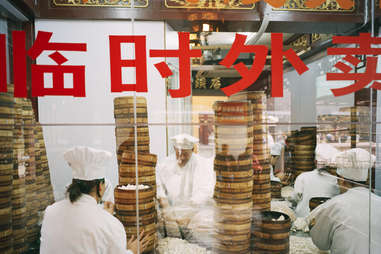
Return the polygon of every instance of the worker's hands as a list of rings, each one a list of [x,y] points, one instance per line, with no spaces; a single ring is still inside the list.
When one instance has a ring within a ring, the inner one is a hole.
[[[114,205],[113,203],[109,201],[105,201],[104,204],[104,209],[112,215],[114,214]]]
[[[169,202],[167,198],[160,198],[159,201],[160,207],[164,209],[168,207],[169,207]]]
[[[190,218],[183,218],[181,219],[176,219],[177,224],[182,227],[187,227],[190,221]]]
[[[149,243],[149,236],[147,235],[144,236],[144,230],[141,231],[139,238],[140,238],[140,242],[139,243],[137,239],[135,239],[135,236],[133,236],[129,239],[127,244],[127,248],[135,254],[139,254],[138,251],[138,243],[139,245],[139,249],[140,253],[143,253],[146,249]]]

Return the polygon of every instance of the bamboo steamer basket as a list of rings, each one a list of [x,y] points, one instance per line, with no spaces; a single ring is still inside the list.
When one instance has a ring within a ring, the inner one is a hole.
[[[243,210],[251,209],[253,204],[250,202],[242,204],[229,204],[218,202],[216,202],[216,207],[220,209],[231,210],[233,210],[237,212]]]
[[[128,172],[120,170],[119,175],[121,177],[134,178],[135,180],[136,176],[136,172],[135,171],[133,172]],[[139,170],[138,175],[140,177],[155,176],[155,172],[154,168],[151,169],[154,169],[149,172],[140,172]],[[140,167],[139,168],[140,170]]]
[[[143,229],[144,231],[145,232],[147,233],[145,234],[149,234],[149,232],[152,232],[156,230],[156,224],[154,223],[146,225],[142,226],[139,226],[140,230],[140,233]],[[130,227],[126,227],[125,225],[125,229],[127,234],[131,234],[132,236],[132,234],[136,235],[137,231],[137,227],[136,226]]]
[[[282,198],[281,193],[282,184],[279,182],[275,181],[271,181],[271,198],[279,199]]]
[[[253,170],[251,164],[243,166],[228,166],[218,165],[214,165],[214,170],[220,172],[220,174],[233,174],[236,172],[249,172],[246,174],[250,174],[251,170]],[[244,174],[246,173],[241,173]],[[222,173],[223,172],[225,173]]]
[[[219,176],[233,179],[238,178],[250,178],[252,179],[253,174],[253,170],[251,169],[243,171],[227,171],[215,170],[216,175]]]
[[[309,205],[310,211],[311,211],[317,207],[318,206],[324,203],[330,199],[331,198],[325,197],[314,197],[309,200]]]
[[[251,235],[250,233],[238,234],[229,235],[227,234],[221,234],[217,233],[214,235],[216,239],[220,241],[231,242],[239,242],[246,241],[250,240]]]
[[[137,96],[138,97],[132,96],[124,96],[122,97],[118,97],[114,98],[114,105],[117,106],[121,107],[123,105],[133,106],[136,102],[136,105],[139,105],[143,107],[146,107],[147,102],[145,97],[141,97]]]
[[[136,172],[136,169],[135,164],[129,164],[121,163],[119,170],[119,174],[124,174],[124,173],[128,175],[137,173]],[[147,175],[151,175],[155,174],[155,169],[153,166],[149,166],[139,165],[138,163],[138,174],[142,176]]]
[[[251,103],[247,101],[228,101],[226,102],[222,101],[218,101],[214,103],[213,108],[215,112],[227,112],[225,113],[231,112],[235,113],[240,112],[246,112],[251,111]]]
[[[228,160],[224,161],[215,159],[214,161],[214,165],[221,166],[234,167],[247,166],[252,164],[252,158],[245,160]]]
[[[216,253],[226,254],[239,253],[250,253],[249,248],[250,243],[245,244],[233,245],[227,245],[222,243],[224,242],[219,242],[214,244],[213,249],[215,252]]]
[[[157,160],[157,156],[154,154],[138,154],[138,156],[137,160],[139,165],[147,165],[155,167]],[[133,151],[124,151],[122,157],[122,162],[127,163],[131,163],[135,164],[136,159],[135,156],[135,152]]]
[[[217,179],[216,184],[216,188],[225,189],[236,189],[240,190],[243,189],[247,189],[247,188],[252,190],[253,182],[254,181],[240,182],[222,182]]]
[[[139,176],[138,178],[139,184],[154,183],[155,183],[156,179],[156,176],[154,175],[152,176]],[[135,184],[136,182],[136,177],[127,177],[119,176],[119,183],[124,184]]]
[[[120,189],[119,187],[123,186],[122,185],[118,185],[115,189],[114,191],[114,195],[116,200],[135,200],[136,198],[136,189],[129,190],[127,189]],[[139,195],[139,199],[148,199],[152,198],[153,199],[155,194],[152,187],[148,187],[148,188],[138,190]]]
[[[291,226],[291,221],[288,215],[281,213],[272,211],[263,212],[254,214],[252,224],[253,224],[252,231],[252,249],[257,253],[263,253],[260,251],[265,251],[271,253],[288,253],[289,245],[289,234]],[[280,221],[276,221],[283,215],[284,220]]]
[[[229,199],[238,200],[247,199],[252,197],[252,192],[234,193],[225,192],[222,190],[215,189],[214,194],[214,198],[219,199]]]

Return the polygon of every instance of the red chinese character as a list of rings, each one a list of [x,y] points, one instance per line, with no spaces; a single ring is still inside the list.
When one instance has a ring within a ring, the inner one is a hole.
[[[225,94],[229,96],[247,88],[255,82],[265,66],[267,53],[268,50],[266,46],[262,45],[244,45],[246,39],[245,35],[237,34],[231,49],[228,53],[225,59],[220,62],[220,64],[228,68],[230,68],[242,52],[251,53],[255,53],[255,57],[251,69],[249,69],[241,62],[235,65],[234,68],[239,72],[242,77],[242,79],[231,85],[222,89]],[[283,55],[287,58],[300,75],[309,69],[300,59],[292,49],[288,49],[287,51],[283,52],[283,35],[275,33],[271,35],[271,53],[272,75],[272,97],[283,97]]]
[[[0,92],[7,92],[7,81],[6,62],[6,39],[5,34],[0,34]]]
[[[53,34],[50,32],[38,32],[34,45],[27,51],[25,47],[25,31],[12,31],[13,43],[13,59],[14,81],[14,97],[27,97],[26,74],[26,57],[27,53],[34,61],[44,50],[54,50],[56,51],[48,56],[59,65],[40,65],[34,64],[31,66],[32,78],[32,96],[59,95],[71,95],[77,97],[85,97],[85,66],[63,66],[62,64],[68,61],[58,50],[63,51],[86,51],[86,44],[82,43],[56,43],[48,42]],[[53,88],[44,88],[44,73],[51,73],[53,78]],[[64,74],[73,74],[73,88],[64,88]],[[6,88],[3,84],[0,91],[2,92],[6,91]],[[0,51],[1,56],[3,61],[3,53]]]
[[[246,35],[236,34],[235,40],[230,50],[227,55],[219,64],[229,68],[232,66],[241,53],[255,53],[255,61],[253,61],[252,67],[249,69],[241,62],[233,66],[239,73],[242,77],[242,79],[235,83],[229,86],[225,87],[221,89],[228,97],[248,87],[256,81],[265,66],[267,53],[268,51],[267,47],[263,45],[244,45],[246,39]]]
[[[297,55],[293,49],[291,48],[286,51],[283,51],[283,34],[277,33],[271,33],[271,65],[272,71],[271,75],[272,85],[272,97],[283,97],[283,56],[285,56],[292,65],[295,68],[299,75],[303,74],[305,72],[309,69]]]
[[[377,57],[371,56],[366,57],[366,67],[364,73],[350,73],[353,67],[342,61],[335,64],[335,67],[342,71],[342,73],[327,73],[327,80],[331,81],[336,80],[354,80],[355,82],[348,86],[342,88],[330,89],[335,96],[341,96],[355,92],[365,87],[373,81],[374,81],[371,87],[378,90],[381,90],[381,83],[374,80],[381,80],[381,73],[377,73]],[[360,36],[333,36],[333,44],[359,44],[359,47],[355,48],[328,48],[327,53],[329,55],[347,55],[342,59],[356,67],[361,61],[352,55],[381,55],[381,49],[371,47],[372,44],[381,44],[381,38],[370,37],[372,36],[368,33],[360,33]]]
[[[146,36],[109,36],[110,46],[110,58],[111,88],[111,92],[133,91],[140,92],[147,92],[147,78],[146,55]],[[136,84],[122,84],[122,67],[136,67]],[[134,43],[135,47],[135,59],[121,59],[121,43]]]
[[[169,92],[172,98],[185,97],[191,95],[191,83],[190,62],[190,58],[195,57],[201,57],[202,55],[201,50],[189,50],[189,32],[178,32],[179,40],[179,50],[150,50],[150,57],[179,57],[179,68],[180,84],[179,89],[169,89]],[[165,62],[161,62],[154,65],[160,73],[163,78],[167,77],[173,74]]]
[[[85,66],[63,66],[62,64],[68,61],[58,50],[63,51],[86,51],[86,43],[56,43],[48,42],[53,34],[50,32],[43,32],[39,31],[33,46],[29,49],[28,54],[32,59],[36,59],[44,50],[54,50],[56,51],[48,56],[59,65],[40,65],[32,64],[32,96],[59,95],[71,95],[75,97],[85,97]],[[44,73],[52,73],[53,81],[53,88],[44,88]],[[73,74],[73,88],[64,88],[64,74]]]

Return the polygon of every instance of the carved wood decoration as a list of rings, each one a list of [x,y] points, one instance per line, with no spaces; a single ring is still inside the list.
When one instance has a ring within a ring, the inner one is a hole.
[[[96,7],[114,7],[131,8],[132,6],[132,0],[53,0],[53,6],[61,7],[65,6],[65,7],[69,6],[74,7],[85,7],[89,6]],[[149,0],[135,0],[134,3],[134,7],[139,8],[143,8],[148,7],[149,3]]]
[[[190,9],[188,8],[209,9],[254,9],[255,7],[255,3],[249,4],[242,3],[245,1],[240,0],[201,0],[197,1],[183,0],[165,0],[165,6],[168,8],[183,8]]]
[[[278,8],[273,8],[273,10],[278,11],[298,11],[319,12],[351,12],[355,11],[356,7],[356,1],[354,0],[355,3],[351,9],[345,9],[341,8],[337,0],[326,0],[319,6],[314,8],[310,8],[305,5],[305,4],[307,0],[287,0],[283,6],[284,7]]]

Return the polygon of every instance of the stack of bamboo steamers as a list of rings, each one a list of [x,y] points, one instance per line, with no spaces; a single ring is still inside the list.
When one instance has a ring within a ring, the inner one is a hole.
[[[26,232],[26,191],[25,178],[19,170],[19,166],[21,165],[20,171],[24,170],[23,166],[25,153],[25,149],[23,131],[23,109],[22,105],[23,103],[22,99],[15,98],[15,116],[13,152],[14,157],[13,170],[13,179],[12,202],[12,224],[13,246],[14,253],[23,253],[27,250],[27,246],[25,242]]]
[[[1,150],[0,157],[0,253],[13,253],[12,242],[12,205],[11,201],[12,195],[13,167],[13,136],[14,114],[14,102],[11,91],[8,93],[0,93],[0,119],[1,123],[0,136],[0,140],[1,144],[0,149]]]
[[[134,112],[134,97],[130,96],[125,97],[119,97],[114,99],[114,112],[116,127],[115,131],[116,135],[117,154],[118,160],[118,164],[119,166],[122,156],[123,152],[126,150],[134,151],[135,143],[135,130],[134,126],[136,125],[136,130],[138,139],[136,141],[137,145],[137,149],[139,153],[149,153],[149,145],[150,141],[148,128],[148,124],[147,105],[145,97],[136,97],[136,123],[134,116],[135,116]]]
[[[310,171],[314,170],[316,166],[315,163],[316,134],[316,127],[301,127],[301,131],[293,131],[291,141],[292,159],[295,177],[304,172]]]
[[[214,245],[215,252],[220,253],[250,253],[250,234],[253,184],[252,153],[253,144],[252,109],[250,102],[217,102],[214,104],[215,118],[215,133],[216,137],[215,142],[216,155],[214,163],[214,169],[216,173],[216,183],[214,197],[217,206],[215,219],[216,221],[216,241]]]
[[[253,211],[266,211],[271,209],[271,192],[270,171],[271,167],[270,160],[270,150],[268,145],[267,134],[268,133],[267,129],[265,113],[266,105],[266,94],[261,91],[256,91],[254,92],[244,92],[236,94],[230,97],[233,100],[246,100],[251,102],[253,115],[253,157],[253,167],[254,171],[253,182],[253,193],[252,197],[253,201]]]
[[[147,248],[147,252],[153,250],[157,241],[156,225],[157,219],[157,214],[154,199],[156,195],[156,181],[155,168],[157,160],[157,156],[149,153],[149,135],[148,128],[146,99],[143,97],[136,97],[136,104],[134,104],[134,97],[120,97],[114,99],[114,107],[116,123],[116,131],[117,151],[119,170],[119,184],[115,189],[115,193],[116,213],[118,218],[124,225],[128,239],[132,236],[138,235],[137,228],[137,216],[139,211],[139,219],[138,217],[140,231],[144,228],[145,235],[149,235],[150,241]],[[136,141],[135,138],[134,105],[136,105]],[[137,179],[139,184],[137,197],[136,190],[136,185]],[[135,140],[137,145],[137,153],[135,153]],[[131,185],[128,189],[122,186]],[[136,167],[137,169],[138,176],[136,176]]]
[[[53,202],[53,194],[50,182],[50,176],[47,161],[45,146],[43,140],[41,127],[35,127],[35,122],[31,102],[27,99],[13,98],[13,85],[8,85],[8,93],[0,93],[0,140],[1,144],[0,163],[0,253],[25,253],[33,242],[39,239],[39,229],[37,224],[39,219],[39,212],[45,209],[47,205]],[[28,157],[24,168],[24,156]]]

